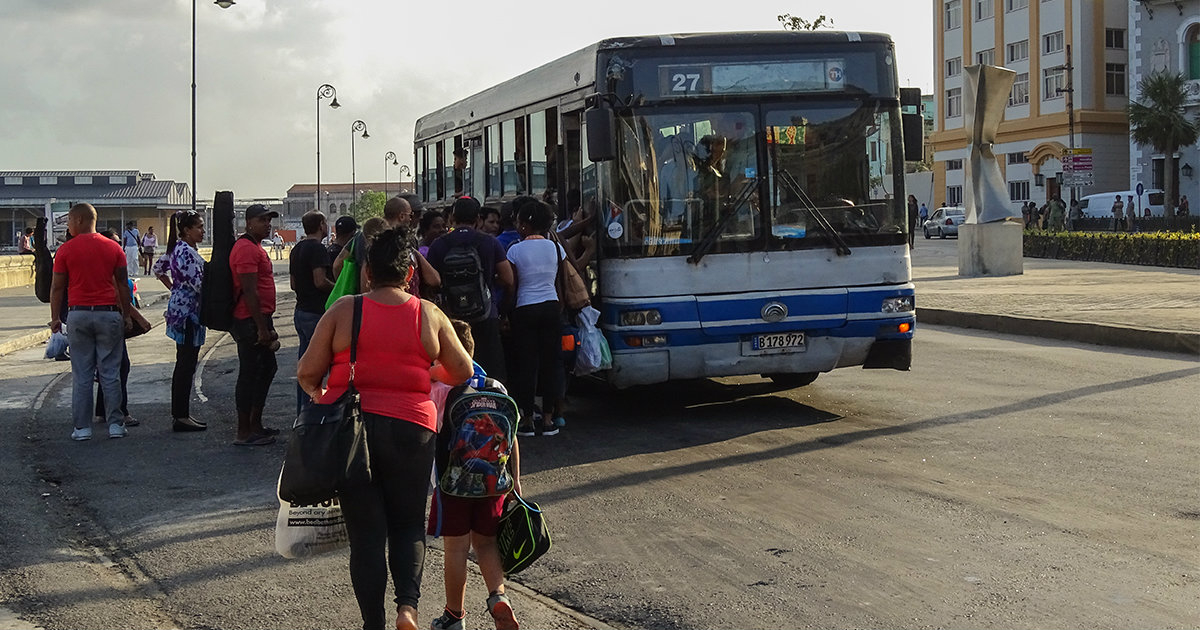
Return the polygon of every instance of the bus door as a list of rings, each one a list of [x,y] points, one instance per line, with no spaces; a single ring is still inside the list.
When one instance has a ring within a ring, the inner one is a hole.
[[[484,148],[482,136],[465,139],[469,153],[469,173],[470,181],[468,185],[468,191],[477,198],[482,200],[486,195],[486,170],[483,166],[485,163]]]

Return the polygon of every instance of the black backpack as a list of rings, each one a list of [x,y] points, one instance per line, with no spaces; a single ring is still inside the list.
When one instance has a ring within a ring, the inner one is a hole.
[[[486,320],[491,310],[491,293],[488,281],[484,274],[482,261],[476,248],[470,242],[453,245],[446,254],[439,270],[441,277],[441,306],[446,313],[452,317],[473,323]]]

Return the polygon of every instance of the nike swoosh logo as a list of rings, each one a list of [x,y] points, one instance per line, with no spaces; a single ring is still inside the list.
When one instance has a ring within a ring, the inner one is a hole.
[[[520,559],[523,550],[527,543],[527,541],[522,543],[520,547],[513,551],[513,559]]]

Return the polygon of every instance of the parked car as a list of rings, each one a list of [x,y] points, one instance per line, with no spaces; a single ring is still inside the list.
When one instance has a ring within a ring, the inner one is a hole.
[[[949,236],[958,236],[958,226],[965,221],[965,209],[961,207],[941,207],[934,211],[922,226],[925,239],[930,239],[934,234],[943,239]]]

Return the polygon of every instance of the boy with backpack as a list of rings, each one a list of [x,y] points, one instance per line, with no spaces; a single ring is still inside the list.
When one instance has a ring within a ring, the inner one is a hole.
[[[504,572],[496,537],[504,506],[510,492],[520,494],[518,442],[515,431],[519,419],[516,405],[500,382],[487,377],[477,365],[476,374],[466,383],[455,387],[434,381],[430,395],[438,409],[439,427],[435,460],[436,489],[431,504],[428,531],[430,535],[444,537],[444,563],[446,602],[443,614],[431,623],[432,630],[464,630],[467,554],[473,546],[489,595],[485,603],[497,630],[518,630],[519,626],[504,588]],[[474,355],[474,342],[470,325],[460,320],[451,321],[468,355]]]
[[[450,214],[455,227],[452,231],[436,239],[429,247],[427,259],[441,277],[441,291],[439,304],[449,317],[468,322],[478,350],[477,361],[487,372],[500,380],[506,378],[505,358],[500,336],[499,313],[492,297],[500,288],[511,293],[514,286],[513,268],[507,259],[503,248],[494,236],[474,229],[482,206],[476,199],[464,196],[454,202]]]

